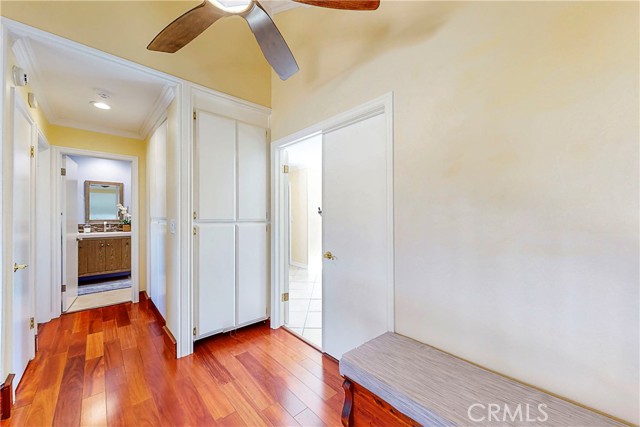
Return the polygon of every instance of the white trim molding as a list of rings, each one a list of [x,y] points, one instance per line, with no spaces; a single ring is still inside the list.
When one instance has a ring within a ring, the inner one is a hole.
[[[389,331],[395,331],[395,323],[394,282],[395,278],[394,241],[394,170],[393,143],[394,139],[393,116],[393,93],[389,92],[385,95],[340,114],[275,141],[271,145],[271,210],[273,215],[271,231],[271,252],[272,256],[271,269],[271,327],[275,329],[284,325],[284,311],[280,296],[282,293],[285,281],[285,263],[288,259],[287,244],[285,236],[286,219],[282,185],[281,172],[283,164],[283,150],[289,146],[315,136],[330,132],[380,114],[384,114],[386,119],[387,167],[387,218],[388,228],[387,269],[388,273],[387,282],[387,327]]]

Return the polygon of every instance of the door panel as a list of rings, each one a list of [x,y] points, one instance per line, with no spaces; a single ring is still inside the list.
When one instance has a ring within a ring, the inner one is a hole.
[[[195,203],[198,219],[211,220],[235,220],[235,193],[236,137],[236,125],[235,121],[208,113],[200,111],[197,116],[196,127],[196,139],[195,155],[196,169],[195,178],[196,194]]]
[[[267,279],[268,274],[267,269],[267,232],[265,224],[237,224],[238,258],[238,327],[266,317],[268,284]]]
[[[67,156],[63,158],[66,171],[66,175],[62,177],[64,181],[64,216],[65,220],[63,232],[65,239],[64,264],[64,282],[66,289],[62,296],[62,310],[66,312],[78,296],[78,240],[77,242],[78,230],[77,204],[78,196],[78,168],[77,163]]]
[[[121,258],[120,269],[125,270],[131,270],[131,238],[127,237],[120,240],[121,251]]]
[[[151,293],[150,297],[164,318],[166,319],[166,277],[165,256],[166,250],[167,228],[166,221],[162,221],[152,220],[150,230],[150,234],[151,266],[151,284],[150,289]]]
[[[233,224],[198,224],[195,239],[196,251],[195,258],[198,262],[196,267],[198,296],[197,294],[198,309],[197,326],[198,336],[202,336],[233,327],[235,323],[235,228]]]
[[[386,123],[384,115],[379,115],[325,134],[323,141],[324,198],[323,207],[323,250],[332,252],[336,259],[323,259],[323,315],[324,351],[338,359],[346,352],[387,331],[388,265],[387,175],[386,148]]]
[[[13,148],[13,225],[12,259],[18,269],[14,268],[11,296],[11,338],[10,342],[11,362],[11,372],[17,374],[13,384],[18,384],[29,360],[34,357],[34,331],[30,327],[30,318],[34,315],[33,280],[31,261],[31,217],[32,165],[30,154],[31,147],[34,142],[35,128],[28,114],[17,104],[14,113]]]
[[[267,153],[268,149],[266,138],[266,129],[242,123],[238,123],[238,220],[266,220],[267,212],[267,191],[268,173],[267,169],[268,157]]]
[[[106,239],[105,242],[105,271],[113,271],[120,270],[124,269],[122,256],[123,254],[124,239]]]
[[[80,240],[78,243],[78,273],[79,277],[88,274],[88,255],[87,244],[86,240]]]

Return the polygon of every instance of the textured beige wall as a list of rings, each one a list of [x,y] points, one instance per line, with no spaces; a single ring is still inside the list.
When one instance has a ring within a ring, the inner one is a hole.
[[[270,69],[245,21],[239,17],[228,18],[217,22],[200,36],[174,55],[148,51],[146,47],[156,34],[175,18],[200,2],[196,1],[23,1],[2,0],[0,12],[3,16],[78,42],[100,50],[179,77],[228,94],[266,106],[270,105]]]
[[[291,254],[291,261],[304,265],[308,265],[308,196],[307,169],[292,169],[289,174],[290,190],[290,200],[291,210],[290,214]]]
[[[372,13],[339,12],[314,8],[292,10],[276,18],[300,65],[302,71],[284,83],[272,77],[273,139],[277,139],[393,90],[395,102],[395,158],[396,330],[501,372],[638,424],[639,347],[638,242],[638,37],[638,2],[383,2],[380,10]]]

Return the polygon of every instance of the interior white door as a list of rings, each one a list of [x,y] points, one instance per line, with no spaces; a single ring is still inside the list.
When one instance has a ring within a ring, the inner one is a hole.
[[[235,288],[236,277],[235,266],[235,226],[231,223],[205,223],[196,226],[197,233],[194,240],[197,250],[195,255],[197,280],[196,284],[198,305],[197,322],[197,338],[233,328],[235,324]]]
[[[236,121],[203,111],[198,111],[196,123],[195,170],[195,191],[197,195],[195,202],[198,220],[204,219],[211,220],[235,220],[236,204]]]
[[[13,236],[13,275],[11,309],[12,324],[10,346],[12,358],[11,363],[11,370],[16,376],[14,384],[18,384],[26,368],[28,361],[35,357],[34,338],[35,329],[31,328],[30,322],[34,312],[34,278],[29,264],[31,264],[32,214],[31,210],[32,180],[33,173],[30,153],[31,147],[35,145],[35,125],[23,107],[17,101],[14,111],[13,146],[13,218],[12,222]]]
[[[332,259],[323,258],[323,350],[338,359],[346,352],[387,331],[388,301],[388,238],[389,224],[387,210],[388,191],[387,186],[386,120],[384,115],[378,115],[325,134],[323,140],[323,250],[332,254]]]
[[[237,224],[237,237],[238,247],[237,252],[238,276],[237,305],[238,309],[237,327],[267,318],[267,296],[268,286],[267,279],[268,275],[267,268],[268,257],[267,252],[267,229],[264,223]]]
[[[64,181],[64,214],[63,235],[65,239],[63,278],[63,283],[66,289],[62,294],[62,311],[67,312],[78,296],[78,240],[77,242],[78,230],[77,206],[78,200],[78,166],[76,162],[68,156],[63,156],[63,162],[66,173],[62,178]]]

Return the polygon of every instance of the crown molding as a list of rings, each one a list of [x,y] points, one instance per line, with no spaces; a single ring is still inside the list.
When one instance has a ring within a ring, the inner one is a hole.
[[[57,119],[52,122],[50,120],[50,124],[60,126],[78,129],[97,133],[114,135],[134,139],[143,140],[146,138],[137,132],[129,131],[107,127],[88,125],[79,121],[68,119]]]
[[[155,102],[154,106],[145,119],[138,133],[142,139],[146,139],[155,128],[160,121],[165,117],[168,106],[173,100],[175,96],[175,89],[170,85],[165,85],[165,86]]]

